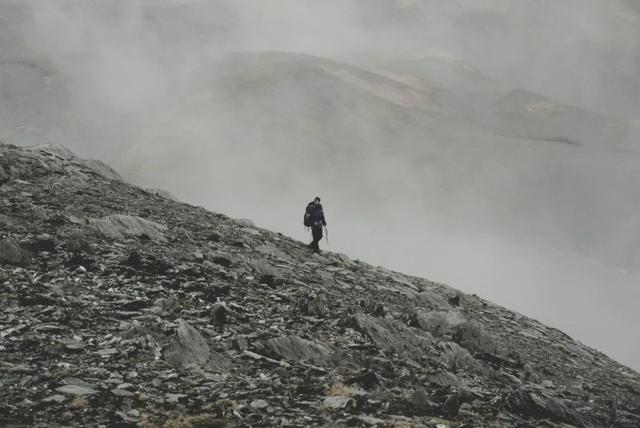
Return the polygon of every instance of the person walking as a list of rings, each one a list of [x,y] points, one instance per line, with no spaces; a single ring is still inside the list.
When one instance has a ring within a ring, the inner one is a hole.
[[[311,228],[313,241],[308,246],[316,253],[320,253],[319,242],[323,237],[323,227],[327,225],[322,206],[320,197],[315,197],[315,199],[307,205],[304,220],[304,225]]]

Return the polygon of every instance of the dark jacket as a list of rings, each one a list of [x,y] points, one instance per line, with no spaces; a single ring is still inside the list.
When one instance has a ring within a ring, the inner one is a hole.
[[[308,204],[306,209],[306,213],[310,215],[312,222],[315,226],[323,225],[326,226],[326,221],[324,215],[323,208],[321,204],[315,205],[313,201]]]

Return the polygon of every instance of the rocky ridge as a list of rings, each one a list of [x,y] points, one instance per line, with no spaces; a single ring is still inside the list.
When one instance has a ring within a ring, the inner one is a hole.
[[[311,254],[304,244],[270,231],[127,184],[104,164],[81,160],[61,147],[42,146],[28,149],[0,145],[0,305],[0,425],[7,426],[389,426],[460,427],[493,426],[640,426],[640,375],[600,353],[543,324],[447,286],[373,266],[337,253]]]

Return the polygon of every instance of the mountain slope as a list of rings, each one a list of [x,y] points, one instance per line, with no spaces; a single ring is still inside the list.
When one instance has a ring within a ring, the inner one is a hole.
[[[443,217],[454,226],[518,235],[523,240],[539,239],[553,246],[581,253],[615,267],[637,271],[640,266],[640,246],[635,238],[640,225],[634,213],[638,189],[628,178],[637,176],[639,127],[625,121],[596,114],[523,90],[514,90],[466,69],[465,64],[447,59],[408,61],[367,69],[305,54],[276,52],[252,52],[224,56],[207,72],[192,80],[190,94],[139,127],[143,130],[123,155],[122,168],[134,181],[168,189],[188,200],[206,200],[207,206],[224,206],[247,212],[254,207],[237,207],[236,191],[240,190],[259,200],[261,194],[276,197],[272,189],[295,191],[299,185],[292,177],[305,177],[308,183],[322,183],[321,190],[348,189],[334,195],[345,199],[342,204],[357,213],[363,203],[373,203],[384,211],[397,209],[418,213],[415,228],[426,218]],[[243,165],[245,180],[238,180],[233,187],[208,195],[209,183],[228,179],[229,165]],[[182,164],[190,164],[190,179],[176,180],[163,172]],[[448,68],[467,70],[455,77]],[[280,230],[288,230],[284,225],[273,223]],[[289,218],[283,212],[273,218]],[[375,218],[372,225],[385,220]]]
[[[0,298],[0,423],[7,425],[57,426],[61,425],[224,426],[271,425],[340,426],[476,426],[484,424],[531,426],[562,422],[577,426],[637,426],[640,422],[640,375],[555,329],[449,287],[352,260],[341,254],[312,255],[302,243],[238,220],[164,198],[125,183],[86,162],[60,155],[61,148],[23,149],[0,145],[0,188],[2,192]]]

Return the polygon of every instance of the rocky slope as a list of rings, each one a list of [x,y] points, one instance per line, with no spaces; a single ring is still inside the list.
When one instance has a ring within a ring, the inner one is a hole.
[[[333,426],[638,426],[640,422],[640,375],[555,329],[444,285],[375,267],[340,254],[312,255],[304,244],[272,232],[126,184],[104,165],[80,160],[61,147],[19,148],[2,144],[0,151],[1,229],[0,258],[0,425],[9,426]]]

